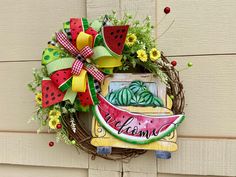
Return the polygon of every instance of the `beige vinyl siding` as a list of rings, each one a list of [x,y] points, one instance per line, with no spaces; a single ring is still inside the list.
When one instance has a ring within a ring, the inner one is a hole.
[[[236,0],[148,0],[144,1],[138,0],[49,0],[45,1],[39,0],[0,0],[0,17],[1,21],[0,34],[0,78],[1,82],[0,93],[1,116],[0,131],[0,176],[9,177],[24,176],[43,176],[47,177],[56,176],[104,177],[108,176],[121,177],[186,177],[209,176],[236,176],[236,111],[235,106],[236,94],[235,90],[236,86],[236,29]],[[48,134],[45,129],[42,134],[36,135],[37,123],[26,124],[34,110],[33,105],[33,96],[27,89],[26,84],[32,79],[31,70],[40,66],[41,53],[53,33],[63,27],[61,23],[72,17],[87,17],[93,19],[100,15],[116,10],[119,16],[127,11],[142,20],[149,14],[152,18],[152,22],[157,29],[154,34],[158,37],[158,46],[166,55],[171,56],[169,60],[177,60],[179,69],[185,68],[188,61],[192,61],[194,65],[191,70],[185,70],[179,73],[184,84],[186,97],[186,107],[185,111],[187,119],[178,129],[178,136],[179,150],[173,154],[171,160],[157,160],[152,151],[128,162],[124,161],[109,161],[99,158],[92,160],[90,155],[62,143],[57,144],[52,148],[48,148],[48,141],[55,140],[54,134]],[[171,13],[167,16],[162,12],[165,6],[171,6]],[[166,33],[166,30],[173,21],[175,22]]]

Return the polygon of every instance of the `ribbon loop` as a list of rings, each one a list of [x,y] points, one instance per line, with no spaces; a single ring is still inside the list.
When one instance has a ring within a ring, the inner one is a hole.
[[[77,59],[77,61],[76,59],[72,65],[72,69],[71,73],[75,75],[79,75],[81,72],[83,65],[83,63]]]
[[[57,40],[67,51],[73,55],[73,56],[78,58],[78,57],[80,53],[76,47],[72,45],[72,43],[67,39],[66,35],[62,32],[57,32],[56,35]],[[84,69],[88,71],[94,78],[100,82],[105,78],[102,72],[100,71],[94,66],[85,62],[83,68],[84,66]]]
[[[85,46],[80,52],[83,57],[86,58],[90,58],[94,53],[92,49],[88,46]]]

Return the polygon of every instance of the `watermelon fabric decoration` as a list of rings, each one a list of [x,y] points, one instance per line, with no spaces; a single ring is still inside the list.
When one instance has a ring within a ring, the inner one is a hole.
[[[130,15],[125,15],[121,20],[113,13],[94,20],[88,20],[84,18],[71,18],[62,24],[62,28],[55,32],[42,53],[41,68],[33,70],[33,81],[28,84],[30,90],[34,93],[36,110],[32,119],[40,121],[40,125],[57,135],[57,139],[88,152],[93,156],[99,156],[108,159],[116,159],[131,158],[143,154],[145,150],[156,150],[156,154],[160,151],[177,151],[175,128],[184,120],[183,110],[184,106],[184,96],[183,85],[176,69],[156,46],[152,31],[150,17],[140,22],[132,19]],[[42,127],[37,130],[39,132]]]
[[[51,80],[47,79],[46,80],[42,80],[42,107],[45,108],[60,102],[62,101],[64,97],[64,93],[59,90]]]
[[[71,85],[72,81],[71,68],[67,69],[61,70],[59,70],[50,75],[50,77],[54,84],[63,92],[67,90]]]
[[[87,19],[83,18],[71,18],[70,21],[70,28],[72,44],[75,46],[76,46],[76,41],[77,37],[80,32],[85,31],[88,29],[88,23]]]
[[[109,51],[111,54],[119,56],[120,55],[121,55],[123,50],[125,41],[129,26],[127,25],[123,25],[125,26],[105,26],[102,28],[102,32],[104,41],[106,47]]]

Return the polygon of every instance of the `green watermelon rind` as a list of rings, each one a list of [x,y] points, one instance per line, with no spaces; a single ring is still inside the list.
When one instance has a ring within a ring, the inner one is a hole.
[[[127,135],[121,134],[119,135],[115,132],[117,131],[113,131],[114,129],[110,127],[106,126],[108,125],[103,118],[99,118],[98,111],[99,113],[98,106],[92,106],[93,115],[94,115],[96,119],[103,128],[113,136],[116,138],[121,140],[122,141],[133,144],[148,144],[159,140],[167,136],[175,130],[182,122],[185,118],[185,116],[183,115],[177,115],[180,117],[172,123],[166,130],[157,136],[152,136],[152,137],[148,139],[144,138],[140,138],[136,137],[133,139],[128,138],[128,137],[132,137],[131,135]],[[120,109],[121,108],[116,107],[116,108],[125,112],[129,112],[128,111]]]
[[[94,40],[94,47],[98,46],[101,42],[102,40],[103,42],[103,37],[99,34],[97,34]]]
[[[88,75],[88,79],[89,89],[91,97],[92,100],[94,105],[97,105],[99,102],[97,97],[96,90],[94,86],[94,80],[92,76],[90,75]]]
[[[58,88],[63,92],[67,90],[67,89],[71,87],[72,83],[72,75],[71,77],[61,84]]]
[[[83,31],[85,31],[89,28],[89,24],[87,19],[85,18],[80,19],[82,20]]]

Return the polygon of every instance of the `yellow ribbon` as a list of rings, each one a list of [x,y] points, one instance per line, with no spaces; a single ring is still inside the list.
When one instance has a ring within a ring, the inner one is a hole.
[[[78,50],[80,50],[84,48],[86,46],[90,46],[88,47],[92,48],[92,43],[93,39],[92,35],[86,34],[88,33],[80,32],[76,39],[76,46]]]
[[[86,90],[87,71],[86,70],[82,69],[80,74],[78,75],[73,75],[72,82],[72,91],[77,92],[85,92]],[[92,41],[93,39],[92,35],[86,34],[88,33],[80,32],[76,39],[76,46],[78,50],[80,50],[82,49],[86,46],[92,47]]]
[[[86,85],[87,75],[87,71],[83,69],[82,69],[80,74],[78,75],[73,75],[72,82],[72,91],[77,92],[85,92],[86,90]]]

